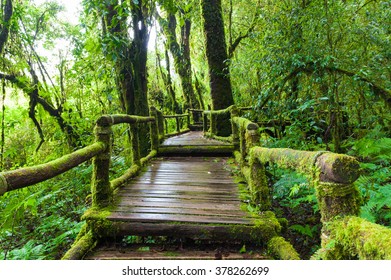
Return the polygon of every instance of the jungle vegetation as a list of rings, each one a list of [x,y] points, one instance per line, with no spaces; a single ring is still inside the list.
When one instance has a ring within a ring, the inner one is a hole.
[[[262,145],[268,147],[286,147],[304,150],[327,150],[354,156],[360,161],[362,172],[356,183],[362,194],[361,217],[391,228],[391,1],[387,0],[157,0],[84,0],[78,3],[80,13],[72,15],[77,23],[64,15],[65,8],[55,1],[1,0],[0,16],[0,169],[4,171],[46,162],[89,144],[93,141],[93,125],[101,114],[120,113],[149,116],[149,106],[154,106],[168,114],[182,113],[189,109],[222,109],[234,104],[253,109],[246,112],[246,117],[261,124]],[[90,191],[91,164],[85,164],[49,181],[0,196],[0,259],[59,259],[70,246],[83,224],[79,217],[91,205],[87,198]],[[273,187],[274,212],[289,219],[286,237],[291,240],[303,257],[308,257],[317,249],[320,226],[315,196],[305,179],[292,172],[283,171],[270,166],[267,174]],[[128,149],[124,144],[115,146],[114,172],[120,172],[130,161],[123,153]],[[124,129],[115,132],[126,137],[128,132]]]

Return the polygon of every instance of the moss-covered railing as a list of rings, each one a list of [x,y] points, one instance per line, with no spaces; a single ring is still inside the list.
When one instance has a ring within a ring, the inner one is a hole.
[[[364,259],[391,259],[391,229],[366,221],[358,217],[361,199],[360,194],[353,182],[359,177],[359,163],[352,157],[345,155],[322,151],[315,152],[276,148],[272,149],[258,147],[260,138],[258,125],[244,118],[235,116],[235,108],[231,108],[232,121],[233,142],[237,148],[234,154],[235,158],[240,165],[242,173],[247,180],[252,198],[252,203],[258,205],[261,211],[267,211],[271,209],[271,190],[268,184],[265,171],[265,166],[271,163],[275,164],[282,168],[292,169],[306,176],[315,189],[321,215],[322,229],[322,247],[312,258],[319,259],[349,259],[353,258]]]
[[[100,117],[97,121],[94,129],[95,139],[94,143],[84,148],[47,163],[38,165],[0,173],[0,195],[10,191],[30,186],[44,181],[57,176],[93,158],[93,172],[91,182],[92,209],[102,209],[111,205],[113,201],[114,192],[129,179],[137,175],[144,164],[150,159],[156,155],[159,144],[159,134],[158,124],[154,116],[156,112],[154,108],[151,108],[151,117],[124,115],[105,115]],[[119,124],[128,124],[130,128],[131,144],[132,147],[131,152],[132,164],[128,170],[121,176],[110,181],[109,174],[112,155],[113,132],[112,126]],[[97,240],[93,230],[86,225],[79,234],[77,239],[73,246],[65,255],[63,259],[80,259],[93,245]],[[150,153],[141,159],[140,152],[140,138],[138,134],[139,125],[150,125],[150,138],[151,146]]]
[[[96,139],[94,143],[86,147],[44,164],[7,171],[0,173],[0,195],[10,191],[30,186],[47,180],[57,176],[93,158],[94,167],[94,171],[92,179],[92,185],[93,203],[97,205],[104,204],[106,200],[110,200],[111,188],[116,188],[129,176],[128,172],[121,177],[114,180],[109,184],[109,171],[111,152],[111,142],[112,133],[111,126],[122,123],[131,124],[132,154],[133,166],[140,166],[156,153],[158,146],[158,138],[156,122],[154,117],[144,117],[124,115],[105,115],[98,119],[94,130]],[[139,142],[139,138],[137,134],[137,125],[141,123],[150,123],[152,143],[151,152],[146,158],[140,159]],[[138,169],[133,167],[132,170]]]
[[[154,116],[157,121],[158,134],[159,142],[161,142],[166,138],[185,133],[189,131],[189,126],[191,121],[190,118],[190,113],[183,114],[169,115],[165,115],[159,110],[154,107],[151,107],[151,115]],[[175,130],[174,132],[170,131],[169,130],[168,120],[170,119],[175,119]],[[184,122],[186,122],[186,125],[183,125]]]

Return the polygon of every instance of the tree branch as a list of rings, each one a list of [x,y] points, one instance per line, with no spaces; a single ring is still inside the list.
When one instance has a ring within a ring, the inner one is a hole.
[[[232,58],[233,55],[236,49],[242,40],[249,37],[252,32],[253,32],[255,28],[257,23],[257,19],[258,19],[260,14],[260,10],[258,9],[256,10],[251,23],[244,35],[243,35],[240,33],[238,37],[237,37],[234,42],[232,39],[232,32],[230,29],[230,44],[228,52],[228,58]]]
[[[383,88],[367,78],[360,75],[354,72],[340,68],[332,66],[320,66],[315,62],[309,62],[301,66],[294,69],[279,83],[274,86],[269,92],[265,99],[259,107],[262,108],[270,99],[276,91],[279,95],[283,89],[288,81],[295,77],[300,73],[304,72],[305,73],[312,74],[316,72],[321,72],[338,73],[350,77],[354,78],[356,80],[364,82],[369,84],[375,94],[382,98],[386,105],[391,109],[391,91]]]

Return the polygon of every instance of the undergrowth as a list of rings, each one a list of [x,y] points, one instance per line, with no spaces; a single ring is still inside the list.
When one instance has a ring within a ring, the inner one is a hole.
[[[0,198],[0,259],[9,259],[14,260],[21,259],[25,260],[40,259],[59,259],[70,247],[81,228],[83,224],[79,219],[88,206],[88,204],[85,199],[90,191],[90,183],[92,166],[85,164],[51,180],[26,188],[7,193]]]

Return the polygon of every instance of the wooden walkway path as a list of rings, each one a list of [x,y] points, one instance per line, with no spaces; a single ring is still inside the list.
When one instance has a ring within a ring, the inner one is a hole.
[[[251,233],[255,219],[241,209],[242,203],[237,185],[226,162],[228,157],[209,157],[203,156],[193,157],[189,156],[179,157],[173,157],[155,158],[144,173],[120,189],[117,195],[119,200],[107,218],[119,228],[119,235],[156,236],[169,236],[173,237],[227,241],[232,240],[238,240],[243,241],[251,239]],[[176,146],[215,146],[220,145],[228,148],[230,145],[217,141],[203,138],[199,132],[192,132],[168,139],[161,145],[165,147]],[[113,247],[99,250],[87,258],[97,259],[110,257],[119,258]]]

